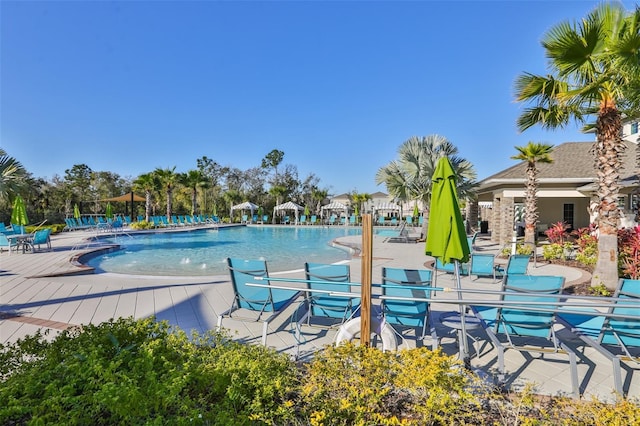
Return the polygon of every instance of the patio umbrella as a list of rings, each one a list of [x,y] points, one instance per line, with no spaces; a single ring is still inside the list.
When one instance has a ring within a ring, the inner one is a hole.
[[[413,213],[413,217],[418,217],[419,215],[419,210],[417,204],[414,205]]]
[[[470,253],[463,220],[460,212],[456,188],[456,175],[447,157],[441,157],[438,161],[432,179],[433,181],[431,195],[430,212],[425,253],[440,259],[443,264],[454,263],[454,272],[457,288],[461,289],[459,264],[468,262]],[[460,315],[462,339],[461,357],[467,366],[469,361],[469,354],[465,320],[465,306],[460,303]],[[462,299],[460,290],[457,298]]]
[[[108,219],[112,219],[113,217],[112,208],[110,203],[107,203],[106,209],[105,211],[105,215]]]
[[[74,212],[73,214],[75,219],[80,219],[80,215],[81,216],[79,208],[77,204],[74,204]]]
[[[27,225],[28,221],[25,204],[21,196],[17,195],[14,201],[13,210],[11,216],[11,223],[18,225]]]

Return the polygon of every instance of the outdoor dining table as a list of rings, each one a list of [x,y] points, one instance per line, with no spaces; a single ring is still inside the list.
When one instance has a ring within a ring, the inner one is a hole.
[[[31,242],[33,238],[33,234],[8,234],[6,236],[9,241],[16,240],[16,249],[22,248],[22,254],[26,253],[27,248],[29,247]]]

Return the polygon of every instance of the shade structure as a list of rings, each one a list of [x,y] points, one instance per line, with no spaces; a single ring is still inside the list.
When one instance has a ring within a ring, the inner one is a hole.
[[[21,196],[17,195],[14,200],[12,213],[11,216],[11,223],[18,225],[28,225],[28,220],[25,206],[24,201]]]
[[[253,216],[253,212],[259,208],[259,206],[253,203],[247,201],[240,204],[235,205],[231,207],[231,213],[235,210],[250,210]]]
[[[144,197],[137,195],[132,192],[119,196],[105,199],[101,199],[100,201],[107,202],[129,202],[133,201],[142,202],[146,201]]]
[[[440,259],[443,264],[454,263],[454,272],[457,288],[461,289],[459,263],[469,261],[470,251],[463,221],[459,206],[456,187],[456,175],[447,157],[441,157],[438,161],[432,179],[433,183],[431,194],[430,213],[425,250],[426,254]],[[462,358],[467,366],[469,363],[469,356],[467,336],[465,321],[465,306],[460,304],[461,331],[463,344],[460,349]],[[458,292],[458,297],[462,298],[461,292]]]
[[[145,198],[137,195],[131,192],[119,196],[100,200],[100,201],[113,202],[130,202],[130,210],[131,218],[135,217],[134,212],[134,201],[142,202],[146,202]]]
[[[301,206],[291,201],[285,203],[278,205],[277,204],[274,208],[274,217],[277,212],[282,211],[293,211],[295,215],[295,220],[296,224],[298,222],[298,218],[299,212],[304,210],[305,209]]]

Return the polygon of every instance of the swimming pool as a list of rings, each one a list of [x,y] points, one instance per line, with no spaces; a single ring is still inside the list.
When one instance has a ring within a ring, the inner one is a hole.
[[[351,259],[347,249],[331,246],[330,242],[338,237],[352,235],[361,235],[361,229],[341,227],[288,227],[284,226],[248,227],[243,226],[185,232],[158,233],[123,236],[108,241],[121,245],[122,249],[90,258],[85,263],[100,272],[107,272],[136,275],[173,276],[199,276],[228,274],[225,258],[266,259],[270,272],[302,268],[305,261],[327,263]]]

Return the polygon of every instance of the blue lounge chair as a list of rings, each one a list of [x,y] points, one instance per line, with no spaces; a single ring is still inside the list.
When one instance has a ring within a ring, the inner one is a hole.
[[[576,399],[579,395],[576,354],[556,337],[554,330],[557,312],[560,302],[557,298],[545,296],[550,295],[560,294],[564,283],[564,277],[554,276],[513,275],[507,277],[502,287],[503,293],[499,302],[492,306],[472,306],[472,310],[480,320],[490,340],[498,352],[498,369],[500,373],[499,381],[503,381],[505,373],[504,352],[508,349],[514,349],[522,352],[555,353],[568,355],[570,364],[572,393]]]
[[[398,224],[398,219],[396,217],[392,217],[390,221],[391,226],[397,226]]]
[[[346,264],[334,264],[312,263],[307,262],[305,265],[305,278],[307,281],[307,289],[320,290],[316,292],[310,291],[306,293],[305,298],[307,308],[307,312],[300,322],[306,321],[308,326],[312,317],[320,317],[334,319],[339,319],[340,325],[349,318],[353,312],[359,305],[359,298],[346,297],[330,295],[328,292],[351,292],[350,286],[338,283],[350,283],[350,267]]]
[[[9,229],[4,226],[6,225],[2,222],[0,222],[0,233],[5,233],[9,232]]]
[[[282,220],[282,224],[290,224],[290,216],[286,215],[287,216],[284,216]]]
[[[332,214],[329,219],[328,224],[331,225],[335,225],[335,224],[337,220],[337,216]]]
[[[10,255],[18,246],[17,240],[7,238],[7,234],[5,233],[0,233],[0,252],[2,252],[6,248],[9,252]]]
[[[410,226],[413,226],[413,217],[411,216],[407,216],[405,219],[406,224]]]
[[[307,218],[307,216],[305,215],[301,215],[299,218],[298,224],[306,224]]]
[[[420,301],[385,299],[384,296],[407,298],[430,298],[433,274],[431,270],[424,269],[420,270],[392,268],[382,268],[382,310],[385,320],[389,324],[415,328],[416,338],[423,341],[427,334],[428,329],[432,340],[432,348],[437,350],[438,340],[433,320],[431,318],[430,302]]]
[[[11,225],[14,234],[26,234],[26,227],[23,225],[12,224],[12,227]]]
[[[27,243],[32,252],[36,252],[36,246],[38,247],[38,251],[40,251],[42,245],[45,245],[47,251],[51,251],[52,249],[50,240],[51,228],[43,228],[45,229],[36,230],[33,234],[33,238]]]
[[[469,247],[470,252],[471,251],[475,250],[475,244],[478,234],[478,232],[475,232],[472,236],[468,236],[467,239]]]
[[[469,275],[476,275],[477,278],[484,277],[492,277],[495,282],[496,278],[496,272],[495,255],[489,254],[471,253],[470,258],[470,264]]]
[[[311,225],[315,225],[317,222],[317,217],[316,215],[312,215],[310,218],[310,220],[309,224]]]
[[[599,352],[612,362],[615,391],[620,395],[624,395],[621,367],[621,361],[640,363],[640,280],[621,279],[614,294],[614,304],[609,308],[606,317],[596,310],[580,309],[585,311],[585,315],[574,313],[564,313],[568,310],[576,311],[569,307],[561,309],[558,314],[561,321],[566,325],[585,343]]]
[[[502,276],[503,278],[509,275],[527,275],[528,271],[528,267],[530,259],[530,255],[520,255],[516,254],[509,257],[506,267],[498,266],[496,268],[496,276]]]
[[[385,226],[386,225],[385,221],[385,217],[381,215],[380,214],[377,218],[377,224],[381,226]]]
[[[234,294],[232,303],[230,308],[218,316],[217,329],[221,329],[223,317],[231,317],[234,312],[241,309],[255,313],[252,318],[234,317],[241,320],[261,321],[263,326],[261,343],[266,346],[269,323],[299,296],[299,291],[276,289],[265,287],[254,287],[246,285],[252,283],[269,285],[269,276],[266,262],[262,260],[247,260],[227,258]],[[269,315],[263,320],[263,315]]]
[[[244,214],[245,215],[242,215],[241,219],[241,223],[244,224],[248,223],[249,222],[248,219],[248,215]]]
[[[353,226],[357,225],[357,219],[355,215],[351,215],[349,218],[349,225]]]

